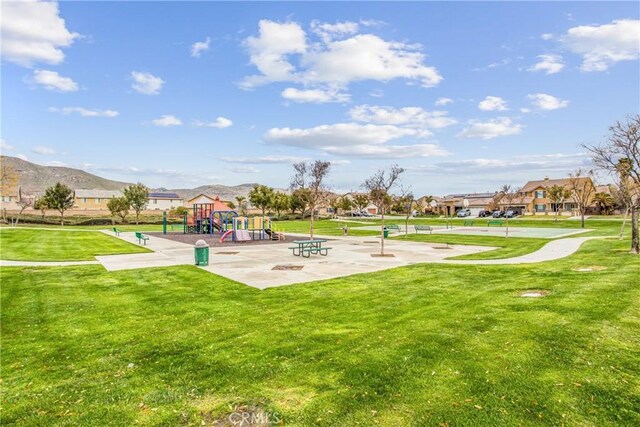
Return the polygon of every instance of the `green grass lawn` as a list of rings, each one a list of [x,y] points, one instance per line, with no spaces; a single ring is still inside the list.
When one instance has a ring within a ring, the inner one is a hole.
[[[24,426],[63,425],[211,425],[239,407],[266,412],[290,426],[474,426],[523,425],[640,426],[640,261],[627,253],[629,241],[599,240],[587,242],[576,255],[553,262],[518,266],[416,265],[375,273],[259,291],[189,266],[108,273],[98,266],[2,269],[2,424]],[[519,298],[520,291],[537,288],[551,292],[545,299]],[[581,273],[575,269],[594,266],[607,269]],[[58,244],[50,239],[46,251]]]
[[[22,228],[0,228],[0,259],[7,260],[42,261],[75,261],[94,260],[95,255],[102,255],[150,252],[146,248],[132,244],[96,231],[41,230]]]

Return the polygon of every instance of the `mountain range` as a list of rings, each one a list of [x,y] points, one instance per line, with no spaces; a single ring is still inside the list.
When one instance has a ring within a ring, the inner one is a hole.
[[[48,166],[38,165],[15,157],[5,156],[0,156],[0,161],[3,167],[8,166],[14,170],[18,177],[18,184],[24,193],[31,194],[42,194],[46,188],[60,182],[75,190],[80,189],[121,190],[132,183],[117,181],[104,178],[79,169],[59,166]],[[187,200],[200,194],[206,194],[212,196],[218,196],[224,200],[233,200],[238,196],[246,196],[257,183],[248,183],[240,185],[230,186],[217,184],[205,185],[190,189],[176,189],[154,188],[150,191],[163,192],[172,192]]]

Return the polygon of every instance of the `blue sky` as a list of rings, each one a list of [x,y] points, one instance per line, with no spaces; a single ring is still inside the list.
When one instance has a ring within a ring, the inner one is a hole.
[[[215,183],[231,185],[254,181],[285,188],[292,173],[291,161],[323,159],[334,163],[329,182],[336,191],[356,190],[372,172],[396,163],[408,169],[402,183],[419,195],[494,190],[503,184],[523,185],[526,180],[562,176],[590,162],[578,144],[599,142],[615,120],[640,112],[640,20],[637,2],[473,2],[278,3],[142,2],[2,2],[2,152],[41,164],[76,167],[113,179],[143,182],[152,187],[182,188]]]

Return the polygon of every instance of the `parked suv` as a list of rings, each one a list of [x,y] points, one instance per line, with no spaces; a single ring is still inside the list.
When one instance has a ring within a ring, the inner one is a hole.
[[[461,210],[457,212],[457,217],[461,218],[470,216],[471,215],[471,211],[468,209],[461,209]]]
[[[505,216],[505,211],[499,210],[497,210],[493,212],[491,216],[494,218],[501,218]]]
[[[367,217],[372,217],[373,215],[366,211],[362,211],[361,213],[360,211],[360,216]]]
[[[483,210],[479,212],[478,217],[490,217],[492,214],[492,212],[488,210]]]
[[[507,210],[504,216],[506,218],[514,218],[518,216],[519,214],[520,213],[516,210],[510,209],[511,210]]]

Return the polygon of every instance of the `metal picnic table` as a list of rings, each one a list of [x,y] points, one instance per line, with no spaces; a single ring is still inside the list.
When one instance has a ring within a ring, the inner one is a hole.
[[[326,255],[331,248],[321,246],[328,241],[325,239],[313,239],[311,240],[297,240],[292,242],[295,246],[289,247],[289,249],[292,249],[294,256],[302,256],[309,257],[311,253],[319,253],[322,255]]]

